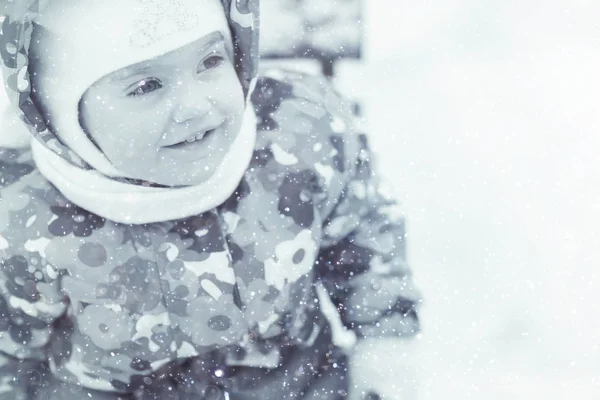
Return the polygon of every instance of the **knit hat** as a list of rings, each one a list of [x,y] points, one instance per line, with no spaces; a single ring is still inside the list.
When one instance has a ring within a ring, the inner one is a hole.
[[[78,119],[78,104],[85,90],[103,76],[131,64],[161,55],[176,49],[201,37],[201,32],[210,32],[207,23],[214,27],[228,26],[232,41],[235,66],[246,97],[250,93],[256,75],[258,63],[258,0],[220,0],[222,8],[217,11],[218,2],[191,0],[15,0],[9,9],[3,23],[0,38],[0,52],[3,62],[2,68],[8,96],[21,112],[21,117],[37,140],[70,163],[84,169],[94,169],[109,177],[122,176],[84,134]],[[52,119],[51,128],[47,126],[38,105],[32,100],[29,70],[30,45],[35,24],[41,26],[60,42],[61,53],[52,56],[51,73],[54,77],[43,90],[45,95],[53,96],[52,101],[45,102]],[[211,18],[202,18],[202,27],[199,22],[202,15],[211,12]],[[53,113],[52,107],[60,107],[60,112]]]

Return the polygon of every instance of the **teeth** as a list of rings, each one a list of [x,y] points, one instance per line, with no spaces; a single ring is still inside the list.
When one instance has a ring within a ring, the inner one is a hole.
[[[205,136],[207,132],[203,132],[198,134],[194,137],[192,137],[186,140],[187,143],[192,143],[196,141],[200,140]]]
[[[199,133],[195,136],[185,140],[184,142],[180,142],[183,143],[192,143],[203,139],[208,133],[212,132],[212,130],[208,131],[207,131]]]

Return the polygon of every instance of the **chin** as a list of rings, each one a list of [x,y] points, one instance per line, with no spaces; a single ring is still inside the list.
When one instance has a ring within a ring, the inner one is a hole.
[[[138,170],[129,172],[128,175],[131,178],[166,186],[174,187],[179,186],[192,186],[204,183],[214,175],[217,169],[217,166],[205,160],[201,162],[185,163],[173,163],[163,164],[158,166],[157,170],[162,171],[158,174],[151,170],[142,171]],[[208,163],[208,170],[206,168]]]
[[[173,177],[165,177],[149,180],[156,183],[167,186],[193,186],[201,184],[206,182],[215,172],[214,168],[209,169],[211,170],[205,171],[201,174],[187,174],[181,175],[181,173],[175,172],[173,173]]]

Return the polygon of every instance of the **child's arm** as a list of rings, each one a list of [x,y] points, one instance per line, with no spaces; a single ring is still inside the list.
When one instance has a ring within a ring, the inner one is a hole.
[[[336,205],[324,224],[324,242],[321,248],[317,268],[321,280],[338,310],[343,324],[354,331],[359,338],[373,337],[412,336],[420,330],[417,309],[420,302],[420,296],[413,283],[411,272],[406,262],[405,245],[405,226],[397,203],[384,195],[372,168],[371,155],[365,134],[358,137],[360,149],[355,168]]]
[[[41,383],[44,368],[42,364],[46,359],[46,348],[52,329],[52,322],[64,313],[66,305],[59,291],[58,275],[51,265],[35,265],[22,256],[3,256],[0,251],[0,399],[29,399],[30,390]]]
[[[355,331],[359,337],[406,336],[415,334],[420,329],[416,310],[421,298],[413,285],[410,271],[406,263],[404,221],[399,212],[397,203],[382,194],[376,175],[372,169],[371,153],[365,135],[358,134],[360,127],[347,100],[338,95],[326,78],[276,70],[268,70],[263,72],[263,80],[254,93],[255,101],[261,108],[259,113],[283,125],[279,129],[283,132],[290,127],[298,130],[298,147],[303,143],[311,143],[310,147],[298,148],[298,156],[320,176],[315,187],[315,200],[324,230],[320,251],[315,270],[338,310],[344,324]],[[312,127],[311,140],[303,138],[306,127]]]
[[[0,249],[0,399],[27,399],[31,397],[30,391],[42,383],[46,353],[45,347],[49,340],[52,329],[51,323],[65,312],[66,306],[59,289],[59,273],[51,266],[33,262],[20,255],[11,255]],[[6,232],[0,232],[0,243],[3,236]]]

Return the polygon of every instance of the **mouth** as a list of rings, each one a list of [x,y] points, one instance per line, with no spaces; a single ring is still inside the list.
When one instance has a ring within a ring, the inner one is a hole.
[[[207,139],[214,134],[216,128],[207,131],[201,132],[181,142],[171,145],[168,146],[164,146],[164,148],[171,149],[176,149],[188,146],[189,145],[194,143],[203,141]]]

